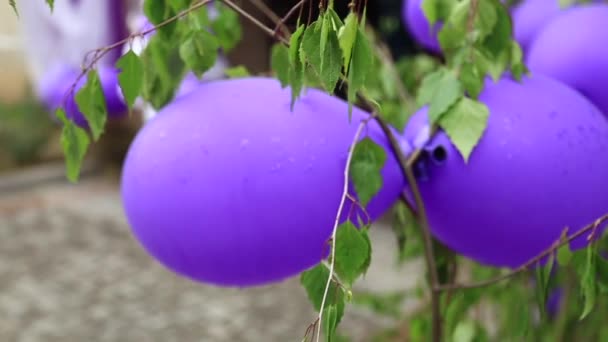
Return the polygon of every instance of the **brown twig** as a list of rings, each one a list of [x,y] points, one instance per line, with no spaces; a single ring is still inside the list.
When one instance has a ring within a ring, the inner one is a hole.
[[[275,37],[277,33],[280,26],[285,26],[286,21],[299,9],[300,11],[300,15],[303,8],[303,4],[308,0],[300,0],[297,4],[292,7],[284,17],[280,19],[278,23],[276,23],[276,26],[274,30]]]
[[[473,283],[444,285],[439,287],[440,291],[455,289],[468,289],[488,286],[508,279],[522,272],[527,270],[532,266],[548,256],[562,246],[583,235],[588,232],[595,230],[602,224],[608,220],[608,213],[597,219],[592,223],[582,228],[566,239],[559,241],[544,251],[517,268],[510,272],[499,276],[482,281]]]
[[[289,42],[283,37],[276,37],[274,30],[269,28],[257,19],[238,6],[233,1],[229,0],[219,0],[221,1],[234,10],[251,22],[263,31],[271,36],[276,39],[289,46]]]
[[[285,25],[285,23],[280,16],[277,15],[264,1],[260,0],[249,0],[252,4],[262,12],[267,17],[274,22],[275,26],[274,32],[275,38],[278,37],[279,29],[281,29],[286,39],[290,38],[291,34],[289,30]]]

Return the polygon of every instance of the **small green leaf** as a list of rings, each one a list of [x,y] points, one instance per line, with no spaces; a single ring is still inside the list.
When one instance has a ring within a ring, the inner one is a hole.
[[[51,11],[51,13],[54,9],[54,0],[46,0],[46,2],[48,5]]]
[[[329,278],[329,271],[324,264],[321,263],[313,268],[303,272],[300,277],[300,282],[306,291],[307,295],[315,310],[318,312],[321,306],[328,278]],[[337,323],[338,325],[343,315],[345,306],[345,294],[343,288],[338,286],[332,279],[327,295],[325,306],[332,305],[337,305]]]
[[[512,37],[512,24],[510,15],[508,9],[501,3],[498,1],[493,0],[489,1],[480,1],[480,8],[485,12],[478,15],[481,17],[493,15],[493,24],[486,27],[486,35],[483,36],[483,45],[492,56],[498,56],[501,52],[510,48]]]
[[[116,66],[120,71],[118,77],[120,86],[125,100],[130,108],[132,107],[143,87],[144,77],[144,68],[141,60],[131,49],[125,54],[116,62]]]
[[[224,70],[224,73],[230,78],[241,78],[250,76],[250,74],[247,68],[243,65],[236,65],[238,66],[231,67]]]
[[[291,109],[293,110],[296,100],[299,96],[304,86],[305,74],[305,69],[304,67],[305,59],[301,54],[301,47],[303,36],[307,30],[305,25],[300,25],[296,31],[292,35],[290,40],[289,57],[290,64],[289,73],[289,82],[292,90]]]
[[[387,157],[383,148],[378,145],[370,138],[366,137],[357,143],[354,150],[349,173],[354,185],[355,190],[358,199],[362,206],[366,207],[371,199],[379,192],[382,187],[383,183],[381,172],[386,162]]]
[[[476,64],[472,63],[466,63],[462,65],[460,76],[460,80],[462,83],[469,96],[476,100],[483,89],[483,82],[484,76],[477,68]]]
[[[515,40],[511,40],[511,51],[510,49],[511,54],[510,59],[511,71],[516,80],[520,81],[524,73],[528,72],[527,66],[523,63],[523,53],[520,45]]]
[[[338,317],[338,310],[337,305],[332,304],[327,306],[324,310],[322,326],[323,331],[325,334],[325,342],[334,342],[336,337],[335,337],[337,325]]]
[[[100,138],[104,130],[107,117],[107,111],[106,102],[101,83],[97,71],[93,69],[88,72],[86,84],[76,94],[75,99],[79,109],[86,119],[93,135],[93,140],[96,141]]]
[[[424,15],[428,22],[431,26],[435,24],[436,23],[438,19],[437,6],[437,0],[422,0],[422,4],[421,4]]]
[[[537,265],[535,270],[536,276],[536,290],[537,294],[536,298],[539,303],[539,310],[543,318],[546,314],[546,304],[549,292],[549,284],[554,263],[554,257],[552,253],[546,262],[545,266]]]
[[[158,25],[177,14],[173,8],[168,2],[168,0],[145,0],[143,6],[144,13],[148,20],[154,25]],[[176,30],[177,26],[177,21],[173,21],[175,22],[167,23],[157,29],[157,33],[161,35],[166,39],[170,39],[173,34]]]
[[[239,16],[234,10],[221,3],[215,3],[214,5],[218,11],[218,17],[212,22],[211,27],[218,40],[220,47],[226,52],[230,51],[240,42],[242,34],[242,28],[240,23]]]
[[[596,251],[593,244],[586,248],[586,261],[583,275],[581,278],[581,283],[582,295],[584,298],[584,307],[579,320],[582,320],[592,311],[595,304],[597,292],[596,279],[596,259]]]
[[[458,323],[455,328],[453,334],[453,341],[462,342],[473,342],[477,333],[477,327],[474,321],[470,320],[463,320]]]
[[[323,83],[324,88],[332,94],[340,77],[342,68],[342,54],[336,32],[332,30],[328,32],[327,44],[322,57],[319,42],[321,39],[322,23],[316,22],[307,28],[302,39],[301,50],[301,54],[316,72]]]
[[[19,14],[18,9],[17,9],[15,0],[9,0],[9,5],[10,5],[17,16],[18,18],[19,16]]]
[[[458,101],[464,95],[464,89],[461,82],[459,81],[454,72],[445,69],[441,69],[431,74],[427,75],[423,81],[418,96],[417,101],[419,105],[430,102],[428,115],[432,123],[436,123],[448,109]]]
[[[448,110],[440,119],[438,123],[445,131],[461,154],[465,162],[468,162],[470,156],[473,150],[483,135],[486,129],[489,116],[489,110],[485,104],[475,101],[463,96],[458,102],[448,109]]]
[[[56,113],[57,118],[59,118],[63,125],[61,136],[61,142],[66,164],[66,174],[69,181],[73,183],[77,182],[80,172],[82,162],[86,154],[87,149],[90,144],[90,139],[86,131],[79,127],[66,117],[65,111],[61,108],[59,108]]]
[[[290,70],[289,51],[285,45],[281,43],[277,43],[273,45],[271,52],[271,67],[277,77],[281,83],[281,85],[284,89],[289,83],[289,74]]]
[[[179,12],[188,8],[191,4],[193,0],[169,0],[169,5],[177,12]]]
[[[350,286],[361,274],[365,272],[367,266],[369,266],[370,254],[371,249],[369,239],[362,235],[363,233],[353,225],[351,221],[346,221],[337,230],[335,245],[336,245],[335,256],[335,269],[340,279]]]
[[[179,52],[182,59],[186,64],[199,78],[215,64],[217,57],[219,48],[217,38],[206,30],[192,31],[189,36],[183,42],[180,47]]]
[[[348,88],[348,100],[350,104],[355,101],[357,92],[363,88],[369,75],[372,70],[374,65],[373,53],[368,40],[360,27],[357,31],[355,42],[353,47],[351,64],[348,73],[348,79],[349,83]]]
[[[358,31],[358,20],[357,16],[354,12],[350,12],[345,21],[345,25],[340,29],[339,36],[339,41],[342,52],[344,64],[344,68],[346,72],[348,72],[351,59],[351,57]]]
[[[570,262],[572,259],[572,252],[570,248],[570,244],[569,243],[565,243],[565,244],[559,247],[557,251],[557,260],[559,265],[562,266],[567,266]],[[568,236],[567,235],[568,230],[566,228],[562,234],[560,241],[560,242],[564,242],[567,241]]]

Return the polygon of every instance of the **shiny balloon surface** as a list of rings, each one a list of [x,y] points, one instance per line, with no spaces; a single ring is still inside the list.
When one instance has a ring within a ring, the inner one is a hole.
[[[526,60],[527,65],[532,73],[538,73],[550,76],[563,82],[576,89],[591,100],[608,117],[608,4],[602,4],[589,4],[569,9],[553,19],[540,31],[532,42]]]
[[[330,238],[343,190],[344,172],[348,151],[360,121],[369,117],[365,111],[354,108],[352,122],[348,122],[348,106],[346,102],[315,89],[309,89],[295,105],[294,112],[290,111],[291,89],[282,89],[277,79],[252,77],[202,83],[194,90],[170,103],[145,125],[131,145],[123,170],[122,183],[122,196],[125,212],[135,237],[152,256],[176,273],[197,281],[223,286],[254,286],[279,281],[298,274],[321,261],[328,254]],[[372,220],[377,218],[394,204],[406,184],[396,159],[389,152],[382,173],[383,187],[366,208]],[[388,142],[378,125],[371,121],[361,138],[369,137],[389,151]],[[348,199],[341,222],[360,213]]]
[[[479,99],[488,106],[490,113],[487,129],[467,164],[442,130],[425,144],[426,157],[417,164],[420,190],[429,216],[432,233],[441,241],[456,252],[486,265],[504,267],[517,267],[551,246],[568,226],[571,234],[608,212],[608,146],[608,120],[592,103],[573,89],[557,81],[541,75],[523,78],[522,84],[506,77],[497,82],[488,81]],[[426,125],[427,108],[418,111],[406,128],[405,137],[411,141]],[[573,249],[585,246],[587,234],[572,242]],[[411,191],[405,191],[411,199]]]

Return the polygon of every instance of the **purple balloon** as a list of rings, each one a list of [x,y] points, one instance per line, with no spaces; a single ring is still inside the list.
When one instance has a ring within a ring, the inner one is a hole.
[[[193,91],[173,101],[146,124],[133,141],[124,164],[121,189],[124,208],[134,235],[148,253],[173,272],[196,281],[222,286],[256,286],[279,281],[298,274],[321,261],[329,251],[328,244],[343,191],[344,172],[349,147],[361,120],[369,118],[369,114],[355,107],[349,124],[347,103],[316,89],[308,89],[296,103],[294,111],[290,112],[291,92],[289,88],[282,89],[277,79],[252,77],[202,83]],[[395,156],[389,152],[382,173],[384,186],[365,208],[373,221],[394,205],[406,183]],[[369,137],[390,152],[389,143],[378,124],[372,120],[364,130],[361,138]],[[348,199],[341,218],[355,220],[362,213]]]
[[[562,11],[560,7],[559,0],[524,0],[512,9],[511,13],[513,22],[517,24],[513,28],[513,35],[515,39],[521,45],[523,52],[527,51],[530,43],[536,35],[539,30],[554,17]]]
[[[54,114],[55,110],[63,104],[66,112],[66,116],[79,126],[84,128],[88,127],[87,120],[79,109],[75,100],[75,96],[78,92],[86,83],[87,76],[82,77],[77,83],[73,93],[68,96],[70,89],[80,74],[80,70],[66,65],[61,65],[49,71],[42,79],[39,85],[38,92],[44,105],[50,111]],[[123,99],[122,95],[118,82],[118,71],[111,66],[100,65],[97,69],[104,94],[109,118],[113,119],[123,117],[129,109]]]
[[[426,49],[435,53],[439,53],[441,49],[437,36],[443,24],[437,22],[432,29],[422,9],[422,0],[405,0],[402,9],[402,19],[404,22],[406,27],[415,40]]]
[[[608,4],[588,4],[567,10],[549,22],[538,34],[531,44],[526,62],[532,73],[538,73],[548,75],[561,81],[576,89],[596,104],[599,109],[608,115],[608,98],[606,90],[608,86]]]
[[[539,254],[559,239],[565,227],[570,227],[570,235],[608,212],[608,158],[603,157],[608,153],[608,121],[592,103],[573,89],[548,77],[537,75],[533,77],[524,77],[521,83],[506,77],[497,82],[488,81],[479,98],[490,110],[488,127],[466,164],[445,133],[441,131],[424,145],[425,157],[418,164],[419,186],[428,214],[432,232],[436,238],[455,251],[482,264],[501,267],[517,267]],[[427,107],[414,114],[423,118],[415,118],[406,129],[405,135],[408,140],[426,126]],[[571,247],[575,249],[585,246],[587,234],[572,241]],[[411,191],[406,190],[408,198],[412,198]]]

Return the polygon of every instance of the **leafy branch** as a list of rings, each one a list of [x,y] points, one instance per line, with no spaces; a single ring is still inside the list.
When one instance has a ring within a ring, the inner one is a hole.
[[[545,258],[556,252],[559,248],[565,245],[587,233],[590,233],[587,239],[589,241],[593,239],[596,231],[603,223],[608,221],[608,212],[606,214],[600,217],[590,224],[580,229],[565,239],[558,240],[550,247],[517,268],[505,274],[489,279],[480,282],[459,284],[459,283],[440,286],[438,289],[442,291],[458,289],[469,289],[489,286],[499,282],[507,280],[517,275],[522,272],[527,271]]]

